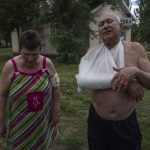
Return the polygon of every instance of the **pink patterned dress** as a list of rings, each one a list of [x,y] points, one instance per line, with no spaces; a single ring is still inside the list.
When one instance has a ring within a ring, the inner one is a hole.
[[[51,84],[50,79],[46,66],[46,57],[43,57],[43,68],[34,73],[27,73],[19,71],[17,67],[16,63],[14,59],[12,59],[12,61],[14,68],[14,74],[10,88],[7,102],[8,108],[8,136],[7,134],[8,146],[12,148],[10,149],[17,150],[48,150],[51,146],[56,136],[57,132],[57,128],[56,126],[52,127],[50,125],[50,121],[53,110],[52,85],[51,87]]]

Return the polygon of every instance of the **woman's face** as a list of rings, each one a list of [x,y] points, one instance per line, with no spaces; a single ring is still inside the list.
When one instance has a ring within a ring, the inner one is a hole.
[[[24,61],[27,66],[31,66],[36,65],[38,58],[40,54],[40,48],[36,48],[35,50],[31,50],[24,47],[22,47],[21,52],[22,58],[23,56]]]

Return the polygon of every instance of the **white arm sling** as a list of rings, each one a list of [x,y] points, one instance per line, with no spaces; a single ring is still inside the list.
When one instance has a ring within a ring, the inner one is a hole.
[[[105,89],[110,88],[112,87],[110,82],[113,77],[116,73],[113,69],[113,67],[124,67],[124,48],[121,40],[111,49],[109,49],[102,43],[97,47],[93,49],[91,49],[83,56],[79,65],[79,72],[76,76],[77,82],[79,88],[96,89]]]

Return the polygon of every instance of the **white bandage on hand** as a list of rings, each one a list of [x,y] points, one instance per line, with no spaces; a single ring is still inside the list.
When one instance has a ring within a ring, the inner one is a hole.
[[[59,86],[59,82],[60,82],[57,72],[55,75],[50,78],[50,80],[52,87],[56,87]]]

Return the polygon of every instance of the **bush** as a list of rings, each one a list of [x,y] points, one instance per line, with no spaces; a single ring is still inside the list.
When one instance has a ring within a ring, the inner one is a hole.
[[[62,0],[61,3],[57,1],[59,1],[60,0],[55,0],[55,2],[52,7],[52,12],[51,16],[52,16],[50,24],[51,24],[51,32],[50,41],[51,39],[53,45],[56,49],[58,52],[58,58],[59,62],[71,64],[69,63],[78,63],[80,59],[81,55],[82,56],[89,45],[89,34],[94,32],[92,32],[89,27],[89,22],[91,22],[92,18],[92,16],[89,9],[87,5],[79,1],[73,0]]]

